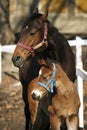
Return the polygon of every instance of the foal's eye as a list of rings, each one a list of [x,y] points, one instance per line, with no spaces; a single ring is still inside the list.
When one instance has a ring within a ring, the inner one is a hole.
[[[47,77],[43,76],[43,78],[42,76],[43,80],[47,80]]]
[[[30,34],[31,36],[35,34],[35,32],[30,32]]]

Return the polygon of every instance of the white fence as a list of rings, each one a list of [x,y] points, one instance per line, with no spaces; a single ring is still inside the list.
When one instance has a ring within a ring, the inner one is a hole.
[[[87,40],[84,40],[79,37],[76,37],[76,40],[70,40],[68,41],[71,47],[72,46],[76,46],[76,68],[77,82],[78,94],[79,92],[80,100],[81,104],[79,112],[79,127],[84,128],[84,117],[83,114],[84,116],[83,111],[83,81],[84,79],[87,83],[87,72],[84,70],[83,69],[82,54],[82,47],[83,45],[87,45]],[[2,62],[1,64],[2,60],[2,57],[1,56],[2,52],[11,53],[13,53],[16,46],[16,45],[1,46],[0,44],[0,84],[2,80],[1,77],[2,79],[1,72],[2,69],[1,68],[2,66]]]

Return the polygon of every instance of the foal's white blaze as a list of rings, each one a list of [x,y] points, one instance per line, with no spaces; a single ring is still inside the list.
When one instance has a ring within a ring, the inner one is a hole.
[[[40,99],[43,94],[42,92],[37,89],[35,90],[34,91],[33,89],[32,94],[34,93],[37,97],[40,96]]]

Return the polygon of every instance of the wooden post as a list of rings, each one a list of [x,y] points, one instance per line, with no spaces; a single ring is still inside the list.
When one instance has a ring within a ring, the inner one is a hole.
[[[84,124],[83,111],[83,80],[76,72],[77,76],[77,83],[78,91],[80,99],[81,107],[80,105],[79,114],[79,126],[80,128],[84,128]],[[83,68],[82,59],[82,45],[81,47],[82,39],[80,37],[76,37],[76,68],[82,69]]]
[[[0,84],[2,80],[1,77],[2,77],[1,73],[2,75],[1,64],[2,66],[1,54],[2,53],[1,50],[1,43],[0,46]]]

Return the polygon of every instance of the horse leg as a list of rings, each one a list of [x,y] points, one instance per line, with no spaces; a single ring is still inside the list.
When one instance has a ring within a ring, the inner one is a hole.
[[[29,130],[30,118],[30,113],[27,105],[25,104],[24,112],[25,116],[25,130]]]
[[[34,109],[37,109],[36,116],[35,113],[34,113],[33,117],[35,115],[35,116],[33,124],[33,129],[31,130],[49,130],[49,125],[50,127],[49,122],[49,114],[45,113],[45,112],[42,108],[43,106],[45,110],[46,108],[47,107],[43,105],[45,105],[44,102],[40,101],[38,102],[38,106],[35,106]],[[46,102],[45,101],[45,103],[46,103]]]
[[[50,115],[50,125],[52,130],[61,130],[61,122],[60,118],[59,118],[55,115]]]
[[[33,130],[49,130],[49,125],[50,127],[49,122],[49,117],[47,115],[46,116],[44,112],[40,111],[39,110],[39,114],[37,111],[37,116],[35,122],[33,126]]]
[[[27,93],[27,88],[24,84],[23,86],[22,95],[24,103],[25,107],[24,105],[24,109],[25,121],[25,130],[29,130],[30,116],[29,106],[28,102]]]
[[[69,116],[67,119],[66,117],[66,122],[68,130],[78,130],[78,124],[79,120],[77,115],[73,115]]]
[[[60,118],[58,118],[51,105],[50,107],[49,105],[48,110],[50,113],[50,125],[52,130],[61,130],[61,125],[62,123]]]

